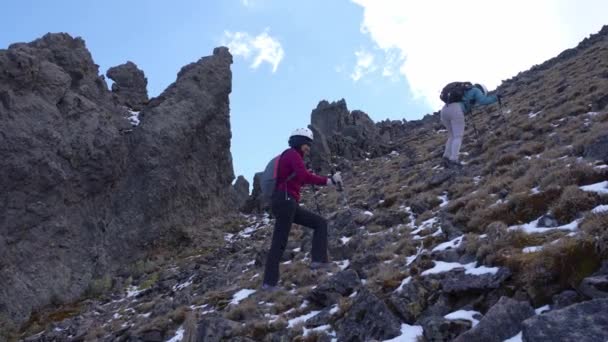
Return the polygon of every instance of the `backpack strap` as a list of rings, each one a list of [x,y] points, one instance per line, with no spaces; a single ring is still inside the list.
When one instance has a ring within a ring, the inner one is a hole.
[[[274,173],[273,173],[275,180],[278,176],[278,173],[280,161],[283,156],[289,149],[283,151],[277,158],[274,169]],[[296,176],[296,172],[294,170],[285,180],[285,184]]]

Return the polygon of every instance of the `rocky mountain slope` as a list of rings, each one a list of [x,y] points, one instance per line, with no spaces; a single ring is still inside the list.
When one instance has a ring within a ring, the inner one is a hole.
[[[132,63],[109,70],[108,75],[115,80],[112,93],[108,88],[82,39],[63,34],[49,34],[33,42],[14,44],[0,52],[0,231],[0,322],[18,324],[27,320],[32,312],[48,304],[71,303],[113,279],[117,272],[128,272],[133,263],[154,249],[178,246],[190,239],[199,222],[232,209],[234,198],[231,183],[234,177],[230,152],[229,94],[231,90],[231,56],[226,48],[219,48],[210,56],[182,68],[175,82],[158,97],[148,101],[144,74]],[[0,325],[0,330],[7,331],[8,326]]]
[[[92,340],[109,341],[474,341],[596,341],[608,339],[608,169],[608,26],[601,31],[555,58],[503,82],[498,90],[506,99],[502,109],[493,105],[468,117],[462,159],[465,165],[461,171],[445,170],[440,165],[446,134],[435,113],[418,122],[382,122],[370,128],[363,116],[363,127],[357,125],[362,116],[347,110],[345,102],[322,102],[313,113],[311,124],[328,139],[321,161],[343,170],[346,188],[342,194],[331,188],[305,194],[303,205],[316,210],[317,204],[330,221],[330,253],[335,268],[329,273],[309,270],[311,231],[294,226],[281,268],[283,290],[269,294],[258,289],[273,222],[266,214],[240,215],[224,225],[223,241],[216,249],[187,247],[143,260],[114,291],[102,291],[84,301],[40,311],[13,339],[32,341]],[[357,153],[341,155],[336,146],[346,146]],[[317,113],[340,120],[318,120]],[[375,142],[357,140],[371,137],[384,137]],[[202,229],[211,227],[209,222],[197,222]]]

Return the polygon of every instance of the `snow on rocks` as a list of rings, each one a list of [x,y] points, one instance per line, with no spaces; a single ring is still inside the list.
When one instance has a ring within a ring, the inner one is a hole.
[[[608,212],[608,205],[600,205],[591,210],[592,213],[596,214]]]
[[[578,229],[578,226],[582,219],[578,219],[569,223],[565,225],[554,227],[546,228],[537,226],[539,222],[542,217],[528,223],[521,225],[510,226],[508,229],[511,230],[521,230],[525,233],[530,234],[547,233],[545,232],[556,230],[561,230],[574,231]]]
[[[580,189],[584,191],[591,192],[595,192],[599,194],[608,194],[608,181],[604,181],[602,182],[593,184],[585,186],[581,186]]]
[[[519,333],[512,337],[503,341],[504,342],[523,342],[522,332],[520,331]]]
[[[183,327],[180,327],[176,332],[174,336],[166,342],[180,342],[182,341],[184,336],[185,330]]]
[[[296,325],[300,323],[304,323],[307,320],[315,316],[321,312],[322,311],[312,311],[308,313],[294,318],[289,320],[288,323],[288,328],[292,328]]]
[[[438,198],[441,202],[439,205],[440,208],[442,208],[448,205],[449,202],[447,193],[443,193],[440,197],[439,195]]]
[[[546,305],[535,309],[535,313],[538,315],[542,314],[542,313],[550,311],[550,305]]]
[[[434,248],[433,247],[432,252],[441,251],[443,251],[452,248],[458,248],[461,244],[463,240],[464,236],[460,236],[452,240],[442,243],[438,245]]]
[[[423,276],[442,273],[461,268],[465,269],[465,274],[475,275],[490,274],[496,274],[500,268],[496,267],[489,267],[483,266],[476,267],[476,261],[468,264],[463,264],[456,262],[433,261],[435,266],[426,270],[420,274]]]
[[[236,292],[233,296],[232,301],[229,303],[232,305],[237,305],[243,300],[247,298],[251,295],[256,292],[256,290],[250,289],[243,289]]]
[[[130,115],[127,118],[131,124],[133,126],[137,126],[140,124],[139,113],[140,113],[139,111],[135,111],[129,110]]]
[[[350,265],[350,261],[348,260],[344,260],[337,262],[338,265],[341,270],[345,270]]]
[[[477,325],[480,321],[474,317],[480,317],[482,316],[480,312],[469,310],[459,310],[454,312],[453,312],[446,315],[443,317],[449,320],[466,320],[471,321],[473,327]]]
[[[423,330],[422,326],[404,324],[401,325],[401,335],[389,340],[385,340],[385,342],[417,342],[423,335]]]
[[[394,292],[401,292],[405,286],[411,282],[412,278],[411,276],[410,276],[403,279],[400,285]]]
[[[125,297],[129,298],[137,296],[140,293],[144,291],[142,289],[141,291],[138,287],[134,286],[130,286],[127,290],[127,296]]]
[[[543,247],[541,246],[530,246],[522,249],[522,252],[525,253],[533,253],[541,251]]]

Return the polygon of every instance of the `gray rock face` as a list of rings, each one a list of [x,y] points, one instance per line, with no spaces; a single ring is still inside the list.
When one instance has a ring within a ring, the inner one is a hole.
[[[551,308],[555,310],[555,309],[559,309],[567,307],[576,303],[580,301],[581,299],[579,295],[576,291],[570,290],[566,290],[559,294],[553,296],[552,298],[553,304]]]
[[[236,200],[235,198],[236,204],[236,208],[242,208],[248,200],[249,196],[249,183],[243,176],[239,176],[233,186],[235,192]]]
[[[535,314],[534,309],[526,302],[520,302],[506,297],[502,297],[486,314],[480,321],[478,325],[456,338],[454,342],[495,341],[502,341],[515,335],[522,330],[522,322]]]
[[[591,276],[584,279],[579,286],[579,291],[584,295],[588,297],[593,299],[600,298],[608,298],[608,262],[604,262],[600,270],[595,273]]]
[[[604,341],[608,340],[608,299],[597,299],[590,301],[581,303],[562,309],[553,311],[537,316],[531,318],[523,322],[523,341],[575,341],[579,342]]]
[[[355,298],[352,306],[343,319],[337,322],[337,337],[339,341],[368,341],[372,339],[383,340],[393,338],[401,334],[400,327],[401,325],[399,319],[393,315],[384,303],[366,289],[362,289]]]
[[[54,301],[64,302],[73,301],[81,296],[93,279],[99,278],[139,257],[151,243],[176,242],[176,227],[192,227],[212,214],[223,212],[228,208],[230,184],[234,178],[231,159],[228,96],[231,90],[231,57],[226,48],[217,48],[213,55],[183,68],[174,84],[142,111],[140,125],[133,128],[126,119],[126,111],[115,104],[82,39],[63,34],[49,34],[31,43],[14,44],[0,52],[0,144],[0,228],[0,316],[15,322],[23,322],[33,309]]]
[[[437,342],[450,341],[471,328],[472,325],[470,321],[464,320],[448,320],[442,317],[430,317],[422,322],[425,340],[429,342]]]
[[[587,158],[595,160],[601,160],[608,163],[608,135],[605,135],[598,138],[594,141],[588,145],[584,147],[584,153],[583,155]]]
[[[406,323],[413,324],[427,307],[429,303],[429,297],[438,290],[439,284],[435,282],[430,283],[426,283],[423,281],[415,280],[404,286],[402,290],[392,295],[389,299],[390,304],[391,304]]]
[[[338,273],[330,278],[328,280],[312,290],[308,297],[309,300],[324,306],[328,306],[337,303],[340,297],[349,295],[361,285],[360,279],[355,271],[351,270],[347,270]]]
[[[264,209],[264,205],[261,197],[262,195],[260,180],[262,174],[261,172],[254,175],[253,184],[251,193],[249,197],[243,206],[242,211],[245,213],[261,213]]]
[[[209,315],[201,318],[198,324],[196,341],[215,342],[224,341],[231,337],[233,331],[239,328],[239,323],[225,319],[219,316]]]
[[[311,128],[315,136],[313,144],[311,161],[314,170],[329,171],[333,156],[340,156],[350,160],[354,160],[381,155],[387,149],[382,147],[378,128],[366,113],[357,110],[350,112],[344,99],[336,102],[321,101],[311,115]]]
[[[511,276],[511,272],[506,268],[500,268],[496,274],[489,274],[473,275],[465,274],[465,272],[450,272],[446,277],[441,280],[442,288],[445,293],[452,294],[467,292],[476,292],[498,288],[505,280]]]
[[[129,61],[127,63],[117,66],[111,68],[107,71],[106,76],[114,81],[112,85],[112,91],[119,103],[135,111],[141,111],[148,101],[147,86],[147,79],[142,71],[133,62]]]

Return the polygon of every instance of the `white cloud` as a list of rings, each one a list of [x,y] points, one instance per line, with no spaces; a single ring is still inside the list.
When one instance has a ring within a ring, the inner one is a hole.
[[[264,61],[272,66],[272,71],[275,73],[284,56],[284,51],[280,42],[275,38],[269,35],[267,30],[256,36],[252,36],[245,32],[235,32],[225,31],[221,44],[227,46],[234,56],[240,56],[247,60],[253,59],[250,68],[257,69]]]
[[[510,77],[560,53],[564,49],[572,47],[585,36],[591,33],[583,30],[593,27],[596,31],[600,29],[604,16],[597,13],[608,13],[608,0],[582,0],[573,5],[568,5],[568,0],[514,0],[510,1],[486,0],[472,0],[465,2],[436,0],[418,1],[390,0],[351,0],[364,8],[364,16],[360,32],[369,36],[379,49],[385,53],[387,63],[391,54],[396,54],[400,73],[405,76],[416,97],[420,97],[435,108],[441,104],[437,96],[444,84],[456,80],[467,80],[484,83],[490,88],[496,87],[502,80]],[[388,76],[393,75],[396,69],[382,65],[382,74]],[[593,18],[596,24],[590,24],[587,18]]]
[[[356,65],[353,71],[350,76],[355,82],[362,78],[366,74],[376,71],[377,67],[374,63],[374,55],[364,49],[359,49],[361,50],[354,52],[357,59]]]

